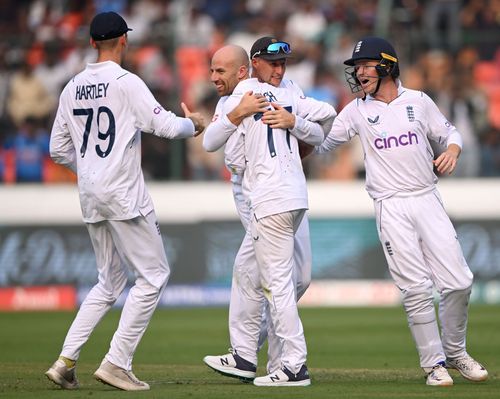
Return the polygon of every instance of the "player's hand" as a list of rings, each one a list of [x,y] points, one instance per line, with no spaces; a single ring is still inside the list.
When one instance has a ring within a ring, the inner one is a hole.
[[[246,117],[257,113],[264,112],[268,109],[269,103],[263,95],[259,93],[254,94],[253,91],[247,91],[242,97],[238,106],[237,107],[242,116]]]
[[[442,153],[437,159],[433,161],[434,164],[437,169],[438,173],[443,174],[448,173],[446,174],[451,174],[455,170],[458,158],[460,154],[461,150],[459,146],[455,144],[450,144],[447,149],[447,150]]]
[[[237,126],[247,117],[257,113],[263,113],[268,109],[269,103],[265,97],[261,94],[254,94],[253,91],[247,91],[242,97],[239,104],[230,112],[226,116],[233,125]]]
[[[268,124],[271,128],[292,129],[295,125],[295,115],[289,112],[281,106],[275,103],[270,103],[274,109],[266,111],[263,115],[262,120],[265,124]]]
[[[195,128],[195,131],[194,138],[202,133],[206,126],[203,116],[200,113],[196,112],[194,113],[189,110],[187,106],[184,102],[181,102],[181,107],[184,111],[185,117],[191,119],[193,123]]]

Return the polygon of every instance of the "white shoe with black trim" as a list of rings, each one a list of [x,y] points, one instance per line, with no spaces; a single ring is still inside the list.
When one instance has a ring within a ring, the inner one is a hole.
[[[269,387],[273,386],[277,387],[282,386],[309,386],[311,383],[307,367],[304,363],[301,368],[297,374],[293,373],[285,367],[280,368],[274,372],[262,377],[254,378],[254,385],[259,386],[265,386]]]
[[[485,367],[475,360],[469,355],[466,353],[465,355],[459,358],[451,359],[446,359],[446,367],[450,369],[454,369],[458,370],[463,377],[471,381],[477,382],[481,382],[487,380],[488,376],[488,372]]]
[[[225,376],[237,378],[245,382],[250,382],[256,377],[256,365],[246,360],[237,354],[234,350],[230,348],[230,353],[219,356],[205,356],[203,360],[206,365],[217,372]]]
[[[439,362],[441,363],[436,364],[427,375],[426,380],[426,384],[430,386],[453,386],[453,380],[444,366],[444,362]]]

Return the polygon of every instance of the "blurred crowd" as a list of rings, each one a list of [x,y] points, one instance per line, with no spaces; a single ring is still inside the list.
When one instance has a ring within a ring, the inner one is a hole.
[[[88,25],[95,13],[112,10],[122,14],[133,31],[129,35],[130,47],[124,67],[141,76],[163,106],[181,115],[180,102],[184,101],[193,109],[203,112],[210,121],[218,97],[209,79],[210,57],[217,49],[228,43],[239,44],[248,50],[256,39],[265,35],[273,35],[290,43],[294,56],[288,64],[286,77],[297,82],[307,95],[329,102],[339,110],[353,98],[345,83],[343,61],[351,56],[353,46],[361,36],[373,34],[385,37],[394,44],[399,55],[402,81],[406,87],[425,91],[435,100],[441,110],[463,135],[465,147],[455,177],[479,177],[500,176],[500,0],[275,0],[271,2],[261,0],[1,0],[0,5],[0,181],[5,183],[24,182],[67,182],[76,179],[72,173],[52,163],[48,154],[50,131],[60,92],[68,80],[96,58],[89,44]],[[227,178],[221,153],[206,153],[201,146],[202,137],[184,141],[160,140],[151,135],[143,135],[143,171],[150,180],[218,180]],[[310,157],[304,162],[308,178],[347,180],[363,177],[363,156],[359,143],[355,141],[328,155]]]

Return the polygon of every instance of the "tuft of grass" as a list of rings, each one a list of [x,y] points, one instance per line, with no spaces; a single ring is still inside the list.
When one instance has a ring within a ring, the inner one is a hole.
[[[402,308],[305,308],[300,310],[308,347],[308,365],[312,378],[311,387],[281,388],[261,388],[219,375],[204,365],[201,360],[206,354],[225,354],[228,347],[227,309],[217,308],[158,309],[137,351],[134,361],[134,373],[151,384],[151,391],[136,393],[122,392],[93,380],[92,375],[107,350],[119,318],[119,311],[113,310],[105,317],[83,349],[78,365],[78,375],[81,385],[79,391],[63,391],[49,381],[43,374],[59,354],[64,337],[74,317],[73,312],[0,313],[0,398],[116,398],[120,397],[169,398],[239,399],[254,398],[364,398],[497,398],[500,391],[500,341],[497,336],[500,329],[500,306],[473,305],[470,310],[468,344],[470,354],[486,365],[491,377],[486,383],[475,384],[461,378],[455,371],[451,371],[456,385],[446,388],[427,387],[418,364],[418,359]],[[266,347],[259,354],[258,375],[265,375]]]

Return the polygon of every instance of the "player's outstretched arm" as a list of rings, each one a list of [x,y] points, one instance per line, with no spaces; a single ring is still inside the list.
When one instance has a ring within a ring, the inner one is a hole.
[[[207,127],[203,139],[203,145],[204,149],[208,152],[214,152],[221,148],[226,143],[229,138],[236,130],[237,126],[233,125],[227,117],[227,115],[223,115],[220,117],[213,117],[217,118],[210,123]]]

